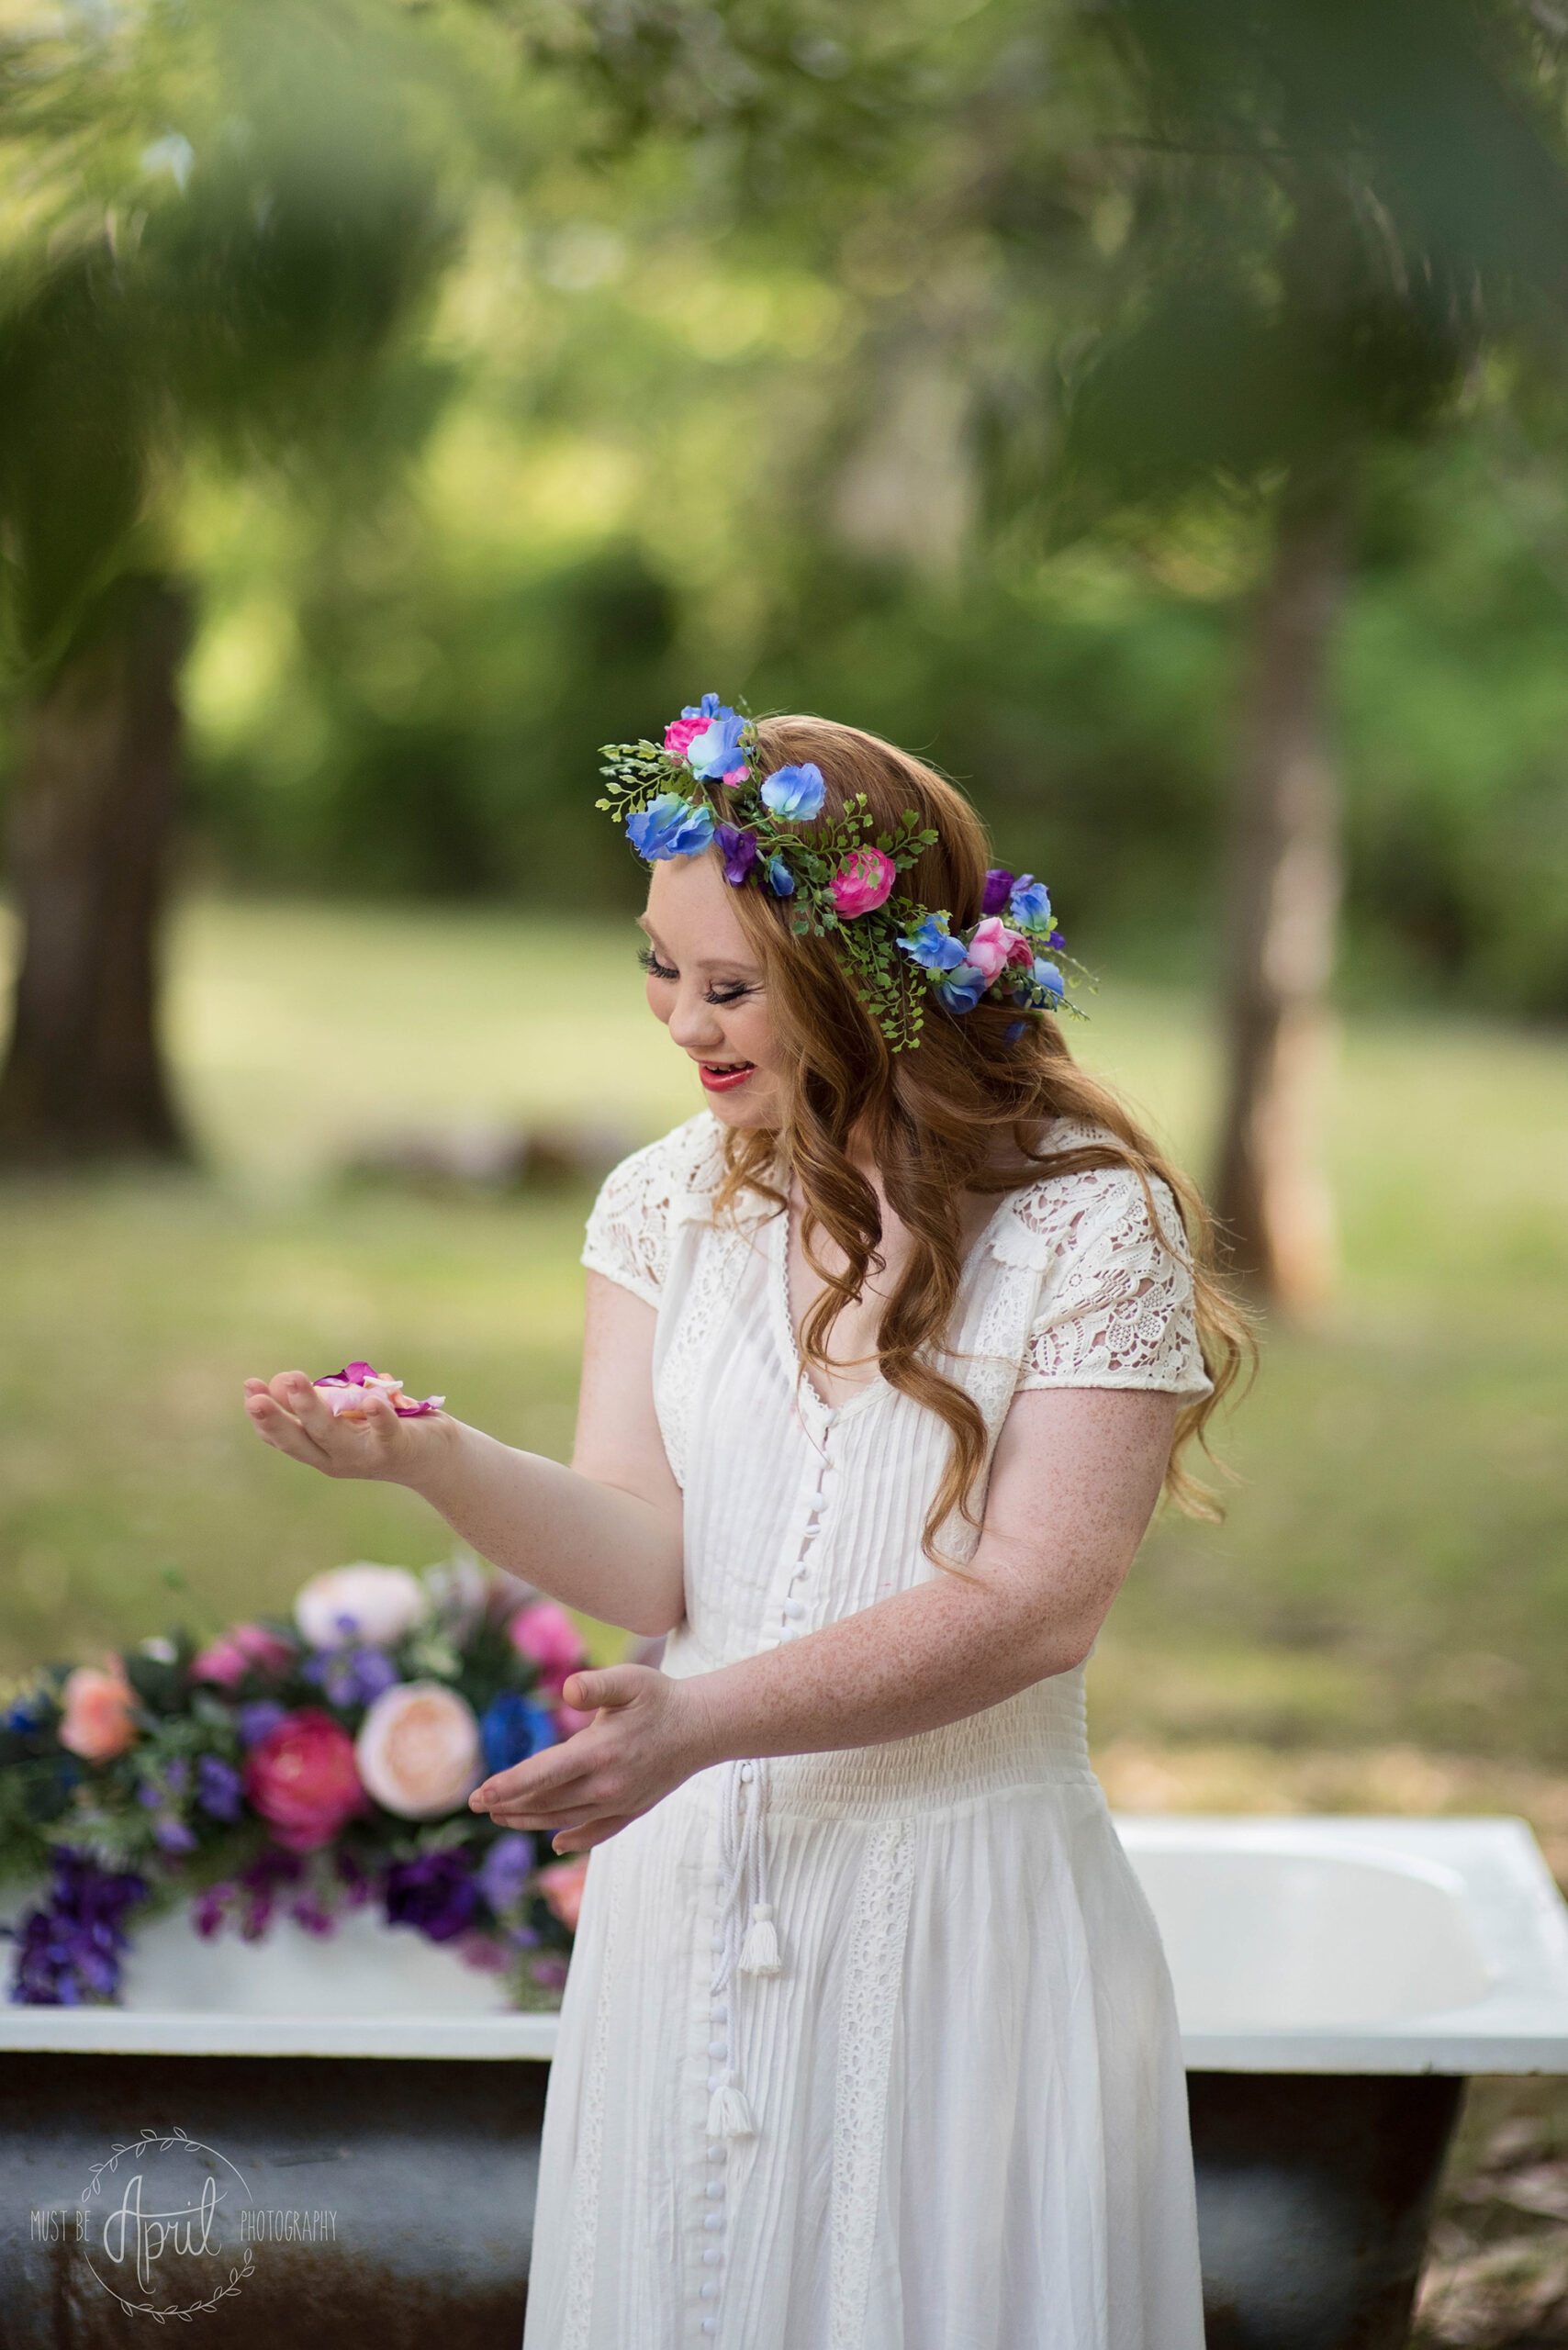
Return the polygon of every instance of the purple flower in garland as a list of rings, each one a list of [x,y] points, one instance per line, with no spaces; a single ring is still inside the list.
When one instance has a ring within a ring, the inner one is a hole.
[[[366,1706],[399,1679],[397,1668],[382,1650],[371,1647],[356,1646],[321,1651],[303,1666],[303,1677],[320,1686],[330,1704],[340,1708]]]
[[[714,838],[722,857],[725,879],[733,887],[743,886],[751,872],[758,854],[757,835],[752,830],[721,822],[715,828]]]
[[[982,917],[989,917],[1000,913],[1008,906],[1015,878],[1007,868],[990,868],[986,874],[982,901]]]
[[[198,1839],[185,1823],[172,1814],[164,1814],[156,1820],[153,1827],[153,1838],[160,1849],[172,1855],[183,1854],[194,1849]]]
[[[516,1905],[536,1864],[537,1857],[534,1837],[520,1831],[503,1831],[491,1842],[477,1874],[477,1886],[492,1911],[498,1915]]]
[[[208,1753],[198,1758],[196,1798],[198,1805],[211,1818],[228,1824],[237,1821],[241,1816],[242,1787],[241,1774],[234,1766],[220,1757]]]
[[[87,1854],[62,1850],[55,1854],[53,1885],[48,1902],[29,1914],[16,1931],[18,1947],[10,1999],[18,2004],[73,2006],[111,2000],[118,1986],[123,1954],[128,1945],[125,1917],[148,1894],[147,1881],[133,1873],[106,1871]]]
[[[241,1744],[247,1748],[261,1742],[285,1718],[289,1708],[274,1699],[261,1699],[243,1704],[237,1708],[235,1718],[236,1729]]]
[[[454,1940],[474,1922],[479,1897],[470,1853],[460,1847],[425,1853],[411,1861],[393,1863],[386,1872],[385,1891],[386,1922],[411,1925],[437,1942]]]

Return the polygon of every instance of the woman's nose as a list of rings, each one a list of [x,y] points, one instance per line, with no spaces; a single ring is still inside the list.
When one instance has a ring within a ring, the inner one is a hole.
[[[715,1046],[722,1035],[711,1007],[697,990],[688,993],[684,989],[678,996],[668,1024],[670,1036],[684,1050],[694,1053]]]

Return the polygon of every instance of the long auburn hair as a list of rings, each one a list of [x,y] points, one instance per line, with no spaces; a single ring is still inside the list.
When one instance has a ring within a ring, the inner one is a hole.
[[[788,901],[742,887],[731,901],[761,963],[786,1090],[781,1130],[727,1130],[719,1212],[749,1191],[784,1208],[775,1179],[779,1147],[802,1195],[801,1249],[823,1286],[800,1330],[802,1364],[829,1371],[834,1324],[882,1264],[879,1202],[851,1152],[868,1151],[891,1206],[913,1237],[909,1259],[882,1314],[876,1344],[879,1371],[888,1384],[935,1413],[950,1431],[951,1453],[923,1531],[925,1551],[935,1561],[935,1536],[955,1509],[970,1524],[988,1444],[981,1413],[963,1387],[936,1369],[964,1272],[959,1204],[965,1192],[999,1195],[1049,1176],[1120,1166],[1139,1179],[1158,1232],[1151,1181],[1166,1183],[1178,1204],[1193,1273],[1198,1337],[1214,1392],[1181,1407],[1164,1485],[1170,1499],[1193,1516],[1217,1516],[1212,1495],[1181,1464],[1253,1350],[1249,1326],[1214,1270],[1212,1220],[1193,1185],[1163,1157],[1106,1086],[1075,1064],[1056,1019],[1043,1015],[1010,1044],[1016,1013],[985,999],[962,1018],[929,1007],[919,1047],[894,1054],[860,1000],[831,939],[793,934]],[[938,837],[898,887],[927,908],[949,910],[956,930],[980,919],[991,847],[982,821],[961,793],[931,767],[871,734],[813,716],[773,716],[757,724],[760,772],[812,761],[823,776],[830,815],[861,793],[879,833],[911,807]],[[1052,1151],[1047,1129],[1060,1119],[1097,1128],[1105,1141]],[[816,1246],[824,1232],[846,1259],[842,1271],[829,1271]]]

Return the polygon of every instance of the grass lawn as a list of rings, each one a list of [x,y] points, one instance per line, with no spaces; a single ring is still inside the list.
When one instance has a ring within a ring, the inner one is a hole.
[[[283,1606],[305,1573],[357,1555],[419,1564],[442,1554],[442,1528],[404,1494],[318,1481],[254,1443],[238,1406],[243,1375],[298,1364],[318,1372],[364,1353],[509,1439],[557,1454],[570,1443],[579,1304],[576,1248],[587,1199],[442,1201],[336,1183],[332,1171],[360,1141],[421,1120],[573,1118],[651,1136],[700,1105],[687,1066],[644,1013],[631,934],[484,913],[196,903],[175,932],[170,1025],[183,1093],[207,1160],[203,1177],[9,1184],[2,1194],[5,1449],[0,1467],[0,1671],[138,1636],[180,1614],[207,1626],[237,1610]],[[1358,1020],[1345,1036],[1333,1129],[1345,1271],[1338,1304],[1315,1331],[1269,1338],[1262,1378],[1224,1439],[1238,1482],[1222,1528],[1168,1518],[1151,1536],[1092,1665],[1095,1732],[1135,1785],[1148,1754],[1213,1750],[1260,1759],[1229,1778],[1291,1792],[1271,1755],[1407,1746],[1552,1771],[1568,1751],[1568,1040],[1439,1019]],[[1085,1058],[1118,1079],[1177,1149],[1201,1167],[1215,1083],[1203,1007],[1110,983],[1080,1039]]]

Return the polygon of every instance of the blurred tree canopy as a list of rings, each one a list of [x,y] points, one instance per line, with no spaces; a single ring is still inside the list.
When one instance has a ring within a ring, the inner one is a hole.
[[[1151,970],[1208,967],[1252,620],[1274,565],[1286,477],[1312,471],[1290,427],[1356,395],[1341,620],[1322,663],[1343,778],[1350,982],[1560,1018],[1568,1009],[1568,694],[1561,377],[1548,320],[1562,63],[1551,25],[1500,0],[1412,29],[1405,2],[1025,6],[1022,0],[849,0],[831,11],[786,0],[599,0],[417,11],[360,0],[375,71],[279,116],[304,151],[324,120],[354,187],[308,278],[324,298],[271,356],[246,357],[232,322],[204,342],[197,252],[226,185],[231,223],[257,220],[258,162],[225,161],[233,69],[184,50],[185,84],[84,82],[76,139],[116,162],[79,217],[118,222],[135,189],[150,290],[180,283],[178,335],[162,345],[134,515],[111,567],[178,583],[197,614],[182,678],[190,744],[183,837],[189,868],[230,885],[634,901],[638,871],[593,810],[595,743],[648,728],[706,686],[761,707],[818,707],[924,750],[974,791],[1006,856],[1047,872],[1089,959]],[[1500,223],[1523,201],[1541,230],[1512,271],[1429,267],[1429,252],[1493,231],[1442,207],[1462,185],[1441,108],[1462,100],[1496,127],[1514,176],[1494,173]],[[1325,333],[1291,326],[1292,152],[1346,148]],[[362,216],[388,241],[342,304],[327,297]],[[1345,71],[1381,39],[1387,73],[1346,132]],[[292,17],[256,87],[316,52]],[[244,25],[243,0],[206,0],[178,23]],[[1390,125],[1404,97],[1426,124],[1406,167]],[[17,213],[8,250],[60,250]],[[46,125],[78,186],[92,175]],[[1371,413],[1394,380],[1406,407]]]

